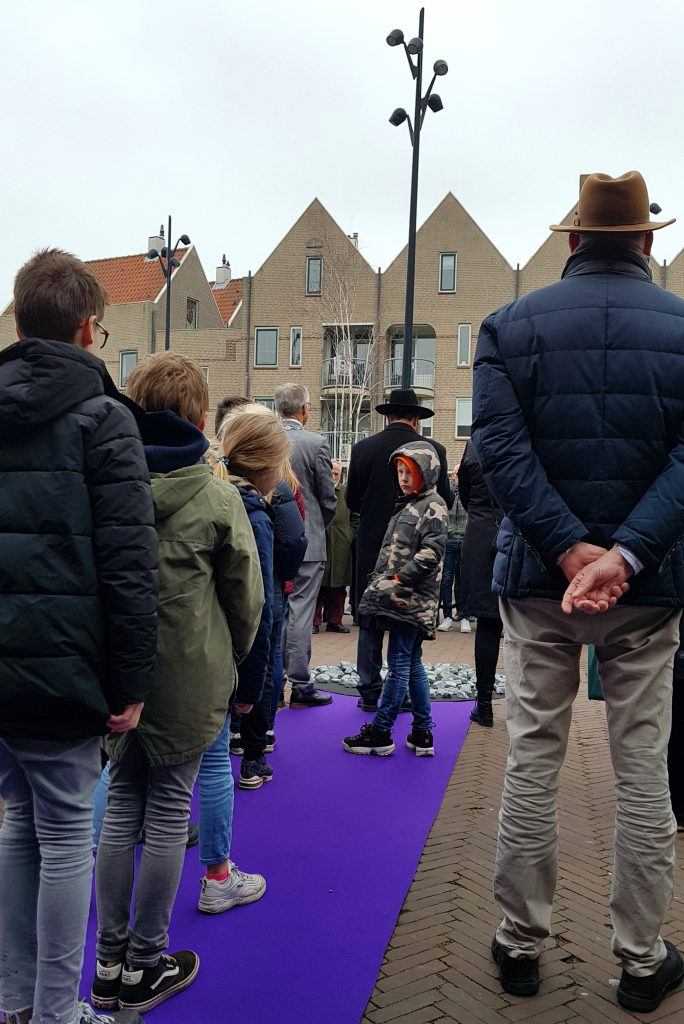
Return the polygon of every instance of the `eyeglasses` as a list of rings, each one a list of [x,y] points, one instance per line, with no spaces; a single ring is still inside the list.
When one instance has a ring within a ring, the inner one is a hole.
[[[108,340],[110,333],[99,321],[95,321],[95,325],[99,330],[103,336],[103,340],[100,345],[100,349],[104,348]]]

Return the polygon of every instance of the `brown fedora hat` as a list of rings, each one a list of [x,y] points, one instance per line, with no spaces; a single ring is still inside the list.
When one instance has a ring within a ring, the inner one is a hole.
[[[650,221],[649,216],[651,212],[646,184],[642,175],[637,171],[631,171],[615,179],[601,172],[588,175],[582,187],[573,223],[569,225],[551,225],[550,230],[558,232],[636,232],[657,230],[674,223],[675,218],[662,222]],[[657,206],[653,212],[660,212]]]

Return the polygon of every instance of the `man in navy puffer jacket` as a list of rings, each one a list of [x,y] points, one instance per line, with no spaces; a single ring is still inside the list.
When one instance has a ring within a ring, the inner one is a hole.
[[[531,996],[538,990],[538,956],[549,929],[557,872],[557,789],[578,682],[582,644],[595,643],[606,702],[617,806],[612,899],[613,949],[623,968],[617,999],[628,1010],[651,1011],[684,976],[684,964],[676,948],[662,939],[659,932],[673,892],[675,824],[669,800],[667,762],[673,662],[684,590],[684,302],[653,284],[648,264],[653,229],[666,225],[650,222],[647,190],[641,174],[632,172],[617,179],[591,174],[583,186],[574,225],[553,227],[570,233],[570,257],[560,282],[521,298],[490,315],[482,325],[475,363],[473,443],[491,493],[504,512],[492,585],[500,597],[506,636],[508,725],[511,743],[502,803],[494,889],[504,916],[492,947],[506,991]]]

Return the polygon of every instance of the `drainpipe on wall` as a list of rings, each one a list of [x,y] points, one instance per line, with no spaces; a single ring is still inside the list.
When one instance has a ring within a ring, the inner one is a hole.
[[[246,286],[247,290],[246,303],[246,324],[245,347],[245,359],[244,382],[243,388],[245,397],[249,397],[250,387],[250,351],[251,329],[251,288],[252,276],[251,269],[248,273]]]
[[[520,265],[518,262],[516,266],[515,277],[515,299],[519,298],[520,290]]]
[[[375,380],[382,385],[383,354],[382,349],[380,333],[381,303],[381,296],[382,276],[381,267],[378,267],[376,278],[376,307],[375,311],[376,329],[376,346],[375,361],[376,367]],[[370,419],[370,423],[374,426],[374,405],[375,403],[372,399],[372,390],[371,388]]]

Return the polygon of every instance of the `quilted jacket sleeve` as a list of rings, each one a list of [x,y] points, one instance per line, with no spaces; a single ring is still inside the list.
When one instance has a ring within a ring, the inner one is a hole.
[[[233,654],[237,663],[242,662],[250,651],[255,638],[264,602],[264,592],[259,555],[250,522],[241,500],[235,490],[235,497],[231,492],[226,517],[226,528],[219,547],[216,564],[216,578],[218,594],[228,622],[233,646]]]
[[[274,517],[274,571],[281,583],[294,579],[302,563],[308,543],[304,527],[304,523],[292,491],[283,481],[279,486],[271,506]]]
[[[642,563],[645,569],[658,571],[672,548],[684,533],[684,424],[680,431],[677,445],[671,450],[664,468],[623,523],[613,535],[614,542],[628,548]]]
[[[105,405],[103,416],[85,441],[86,477],[91,499],[94,553],[104,614],[107,643],[107,698],[112,713],[119,713],[125,706],[145,700],[152,685],[156,652],[158,565],[157,543],[152,496],[142,443],[132,415],[118,402]]]
[[[264,597],[254,641],[248,654],[239,667],[236,699],[238,703],[256,704],[262,696],[270,654],[270,640],[273,621],[274,603],[273,574],[273,525],[265,514],[252,517],[251,522],[258,551],[263,582]]]
[[[490,492],[524,538],[538,553],[548,567],[554,567],[558,556],[573,544],[587,536],[588,530],[571,511],[549,480],[533,448],[528,428],[498,345],[495,312],[483,322],[479,336],[474,369],[473,418],[472,443]]]

